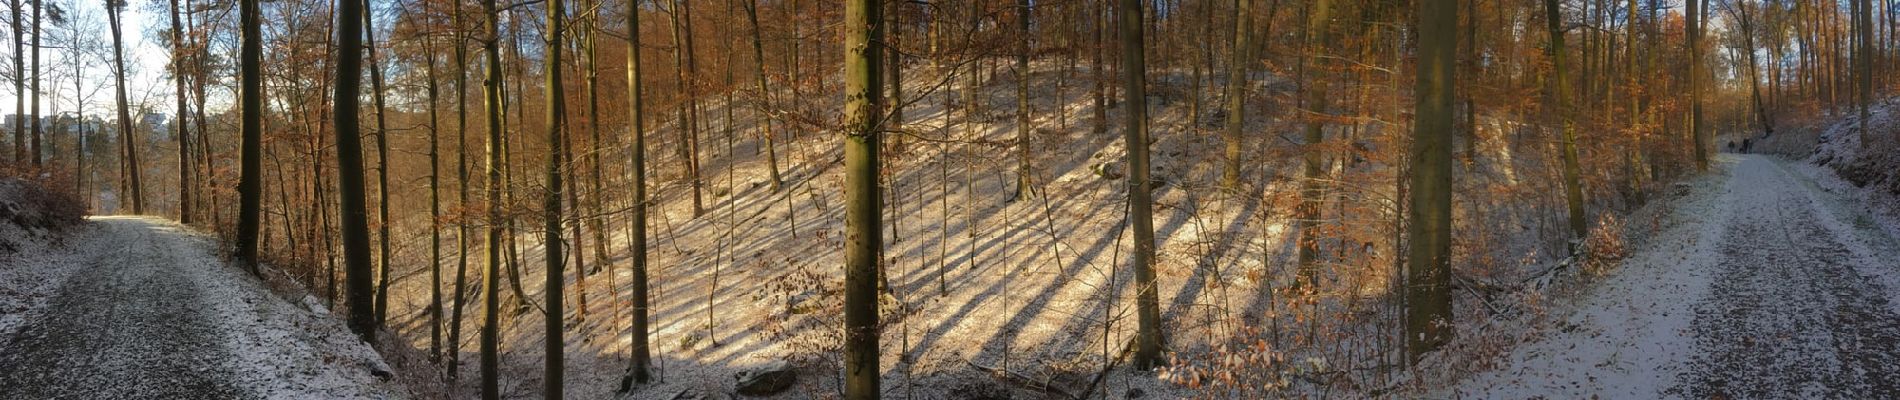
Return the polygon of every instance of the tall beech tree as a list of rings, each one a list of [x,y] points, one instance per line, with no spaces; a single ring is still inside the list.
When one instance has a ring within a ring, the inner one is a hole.
[[[113,70],[116,83],[116,97],[121,146],[121,164],[126,177],[120,196],[121,202],[129,200],[133,214],[144,214],[144,200],[142,183],[143,169],[139,159],[138,140],[133,131],[133,121],[128,96],[121,17],[123,10],[128,4],[124,0],[108,0],[106,9],[113,42]],[[17,125],[15,130],[23,128]]]
[[[496,400],[500,399],[499,382],[500,374],[499,361],[500,295],[503,234],[503,178],[504,158],[502,72],[499,44],[501,37],[499,31],[500,18],[496,0],[482,0],[482,13],[484,20],[482,40],[485,67],[484,90],[487,136],[485,147],[486,188],[483,290],[483,320],[480,333],[480,390],[483,400]]]
[[[340,1],[336,6],[336,74],[333,100],[336,106],[333,112],[338,173],[338,194],[341,198],[339,209],[345,266],[346,304],[348,311],[348,327],[363,341],[374,344],[378,326],[374,308],[373,266],[367,222],[365,182],[360,129],[360,101],[363,49],[363,1]]]
[[[545,336],[544,399],[556,400],[563,398],[565,327],[564,300],[565,269],[564,257],[562,197],[563,193],[563,166],[565,159],[561,144],[564,140],[566,121],[561,58],[565,44],[563,40],[566,16],[562,0],[546,0],[545,71],[547,149],[546,158],[546,192],[543,205],[545,259],[546,263],[544,292]]]
[[[179,174],[178,191],[179,200],[178,207],[179,222],[189,225],[193,223],[192,193],[193,189],[192,167],[190,139],[186,117],[189,113],[187,109],[187,76],[186,69],[184,28],[180,18],[178,0],[169,0],[167,4],[170,17],[172,50],[172,61],[171,66],[175,88],[176,116],[174,124],[179,151],[178,170]]]
[[[630,360],[626,376],[622,379],[620,391],[630,391],[633,384],[646,384],[650,379],[651,353],[649,343],[650,328],[649,323],[650,314],[648,286],[647,235],[648,202],[646,170],[646,145],[640,60],[641,48],[639,28],[640,0],[626,0],[627,88],[628,126],[631,145],[629,149],[632,204],[629,221],[631,226],[629,238],[631,316],[630,331]]]
[[[1406,347],[1412,361],[1443,344],[1453,334],[1450,322],[1452,314],[1451,280],[1452,208],[1452,137],[1454,133],[1454,101],[1458,19],[1456,3],[1450,1],[1418,2],[1418,63],[1414,101],[1417,120],[1413,127],[1407,233],[1409,237],[1406,272]]]
[[[844,90],[845,94],[843,138],[845,185],[845,202],[844,363],[844,398],[848,400],[871,400],[881,398],[879,350],[878,278],[882,255],[882,199],[879,181],[883,110],[882,58],[884,54],[882,0],[846,0],[844,14]]]
[[[261,41],[259,0],[238,0],[240,12],[240,82],[239,95],[241,126],[239,197],[240,209],[237,227],[236,255],[255,275],[259,275],[258,265],[261,206],[263,200],[262,183],[262,136],[263,102],[261,64]]]

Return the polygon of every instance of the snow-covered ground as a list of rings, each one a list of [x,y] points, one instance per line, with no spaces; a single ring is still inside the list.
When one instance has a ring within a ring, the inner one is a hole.
[[[1552,310],[1557,317],[1530,329],[1533,339],[1514,348],[1500,368],[1472,376],[1435,397],[1470,398],[1711,398],[1894,397],[1900,377],[1900,317],[1900,267],[1894,239],[1870,222],[1867,212],[1835,193],[1819,190],[1814,180],[1792,173],[1786,162],[1765,157],[1724,155],[1718,159],[1719,173],[1704,177],[1647,244],[1574,302]]]
[[[40,273],[21,286],[49,299],[23,318],[18,332],[6,336],[0,357],[0,398],[249,398],[300,399],[389,398],[400,392],[400,387],[372,375],[372,371],[388,371],[376,353],[349,333],[336,318],[283,301],[242,270],[218,257],[214,239],[165,220],[134,217],[103,217],[69,233],[64,248],[38,248],[18,255],[26,267],[42,267],[68,276]]]

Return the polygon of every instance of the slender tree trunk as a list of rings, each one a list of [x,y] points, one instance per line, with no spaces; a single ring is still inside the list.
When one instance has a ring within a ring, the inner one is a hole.
[[[885,80],[889,89],[888,102],[890,106],[889,117],[891,131],[903,132],[905,128],[905,100],[903,96],[903,68],[905,53],[899,47],[903,22],[903,3],[892,3],[897,11],[887,12],[886,39],[888,74]],[[905,154],[904,136],[900,134],[893,138],[891,151],[896,154]]]
[[[1028,182],[1031,175],[1029,149],[1031,137],[1031,104],[1029,100],[1029,81],[1032,75],[1029,66],[1030,54],[1032,50],[1030,26],[1033,7],[1031,0],[1018,0],[1018,46],[1016,60],[1017,102],[1017,135],[1015,144],[1018,162],[1014,190],[1009,199],[1011,201],[1033,194]]]
[[[682,154],[692,192],[693,217],[698,218],[704,214],[703,199],[703,182],[699,168],[699,160],[697,80],[693,73],[697,71],[696,58],[693,44],[690,0],[676,0],[672,14],[675,45],[675,63],[681,67],[677,69],[680,95],[683,99],[680,121]]]
[[[632,301],[630,359],[627,374],[621,381],[621,392],[629,391],[633,384],[648,383],[651,360],[649,341],[649,305],[647,259],[647,218],[648,202],[646,188],[644,117],[640,61],[639,0],[627,0],[627,57],[628,123],[632,144],[630,149],[632,186],[631,232],[629,246],[631,274],[630,295]]]
[[[1572,236],[1573,244],[1585,238],[1588,229],[1581,189],[1577,144],[1569,113],[1569,81],[1566,71],[1567,56],[1559,0],[1545,0],[1546,20],[1550,43],[1546,50],[1548,59],[1552,60],[1553,71],[1550,76],[1546,104],[1552,105],[1548,111],[1552,128],[1559,130],[1562,162],[1562,177],[1568,213],[1568,223]]]
[[[454,49],[454,62],[451,69],[454,75],[457,138],[456,142],[457,156],[458,204],[463,213],[470,211],[470,198],[467,149],[468,145],[466,47],[467,38],[460,0],[450,0],[452,28],[451,36]],[[447,378],[452,382],[458,381],[460,367],[462,316],[465,302],[469,252],[469,229],[467,220],[471,217],[465,215],[457,219],[457,265],[451,314],[449,325]]]
[[[1856,28],[1859,45],[1857,50],[1856,61],[1857,117],[1861,138],[1860,142],[1863,147],[1868,146],[1867,123],[1869,116],[1869,106],[1873,100],[1873,66],[1876,55],[1873,44],[1874,40],[1872,19],[1872,5],[1869,0],[1852,0],[1857,6],[1860,11],[1856,17]]]
[[[133,214],[144,214],[144,206],[141,180],[142,170],[138,157],[137,141],[134,137],[132,121],[126,85],[126,74],[120,16],[123,3],[119,3],[118,7],[106,7],[113,39],[114,57],[114,70],[120,130],[124,161],[127,173],[127,193],[120,198],[131,200]]]
[[[262,117],[261,44],[259,0],[238,0],[240,11],[240,112],[241,116],[240,177],[238,188],[240,199],[236,252],[237,258],[249,268],[254,275],[261,275],[258,270],[258,238],[260,231],[260,208],[263,195],[261,183]]]
[[[28,74],[24,65],[25,51],[24,24],[12,23],[14,51],[14,72],[13,77],[16,94],[26,93],[24,77]],[[12,160],[16,163],[26,159],[25,136],[22,128],[26,126],[26,96],[16,95],[13,129],[13,147]],[[22,21],[22,6],[20,0],[12,0],[10,4],[12,15],[10,21]]]
[[[1128,189],[1128,203],[1133,230],[1134,249],[1132,263],[1136,281],[1138,329],[1132,366],[1145,371],[1161,365],[1162,342],[1160,313],[1154,264],[1156,248],[1153,226],[1149,154],[1149,136],[1147,121],[1143,2],[1138,0],[1119,0],[1118,5],[1119,19],[1118,26],[1122,63],[1125,111],[1124,143],[1127,149]]]
[[[544,276],[545,337],[544,399],[559,400],[564,397],[564,332],[565,328],[564,297],[565,271],[562,232],[562,216],[563,175],[561,171],[565,158],[561,151],[565,130],[565,101],[562,77],[563,24],[566,18],[562,0],[548,0],[546,4],[545,74],[547,132],[546,179],[548,188],[544,198],[545,246],[546,269]]]
[[[1092,9],[1089,23],[1091,32],[1092,44],[1090,51],[1090,63],[1092,87],[1091,93],[1092,101],[1091,109],[1093,113],[1091,133],[1096,136],[1104,135],[1107,131],[1108,115],[1107,83],[1108,79],[1105,69],[1104,55],[1106,51],[1107,31],[1107,4],[1103,3],[1100,9]]]
[[[37,168],[43,165],[42,130],[43,119],[40,113],[41,77],[40,56],[43,18],[44,0],[31,0],[33,4],[32,29],[32,41],[29,47],[31,62],[29,76],[31,80],[30,119],[31,124],[30,145],[31,161],[33,166]],[[115,22],[115,41],[118,36]]]
[[[763,52],[762,29],[759,22],[757,0],[745,0],[740,4],[744,5],[752,30],[752,43],[756,64],[755,75],[757,82],[761,106],[759,110],[760,124],[763,129],[763,139],[768,162],[771,192],[776,193],[782,189],[783,183],[776,150],[776,137],[772,129],[771,119],[766,114],[771,111],[773,95],[768,83],[765,68],[766,62]]]
[[[1407,232],[1408,246],[1406,285],[1406,324],[1407,352],[1414,363],[1425,353],[1435,350],[1452,336],[1451,273],[1450,263],[1453,168],[1452,155],[1455,107],[1454,102],[1458,18],[1456,4],[1452,2],[1420,2],[1418,21],[1418,73],[1416,84],[1414,139],[1412,144]]]
[[[1254,0],[1234,0],[1236,7],[1234,13],[1234,44],[1230,54],[1229,75],[1226,84],[1226,122],[1224,127],[1224,164],[1222,185],[1230,191],[1238,191],[1241,165],[1243,161],[1242,147],[1246,100],[1251,60],[1250,54],[1251,46],[1249,40],[1252,33],[1252,11]]]
[[[176,88],[175,97],[177,110],[175,126],[177,140],[179,144],[179,222],[188,225],[194,222],[192,197],[193,188],[192,165],[188,124],[185,118],[188,114],[186,80],[184,28],[180,18],[178,0],[168,0],[168,7],[172,31],[172,60],[173,76]]]
[[[1318,118],[1309,118],[1304,127],[1303,174],[1301,186],[1301,200],[1295,213],[1299,228],[1298,251],[1298,279],[1294,286],[1315,289],[1318,272],[1319,242],[1318,221],[1321,216],[1325,193],[1323,182],[1325,178],[1324,161],[1325,152],[1320,148],[1325,140],[1325,122]],[[1320,61],[1318,55],[1330,42],[1331,0],[1320,0],[1308,7],[1306,41],[1308,56],[1301,57],[1300,84],[1306,113],[1322,115],[1326,112],[1329,84],[1312,72]]]
[[[502,190],[503,146],[503,119],[500,60],[497,0],[482,0],[482,11],[485,18],[483,49],[486,61],[484,85],[485,107],[487,124],[486,159],[485,163],[487,208],[483,285],[484,295],[484,319],[480,334],[481,391],[483,400],[496,400],[500,399],[499,384],[499,344],[501,264],[502,260]]]
[[[430,301],[428,309],[430,340],[428,355],[430,363],[441,362],[443,313],[441,224],[440,165],[438,78],[433,37],[422,37],[426,85],[427,111],[429,123],[429,148],[430,238]],[[425,8],[424,15],[428,14]]]
[[[1739,25],[1743,42],[1744,62],[1748,63],[1747,67],[1751,93],[1751,101],[1757,118],[1766,136],[1771,136],[1774,132],[1772,118],[1767,112],[1762,96],[1759,69],[1755,53],[1756,46],[1754,38],[1755,22],[1747,9],[1746,5],[1735,5],[1734,9],[1739,15]],[[1857,2],[1861,0],[1852,0]]]
[[[389,215],[389,205],[387,131],[382,75],[375,46],[375,26],[373,22],[374,10],[370,8],[370,0],[363,0],[362,18],[367,42],[364,48],[367,53],[371,79],[376,127],[378,203],[378,220],[377,230],[378,240],[377,277],[374,315],[378,325],[385,324],[387,312],[387,300],[390,270]]]
[[[591,147],[587,154],[588,168],[590,172],[588,204],[593,215],[587,219],[589,229],[593,231],[595,267],[581,271],[579,277],[583,278],[602,269],[611,269],[611,261],[608,255],[609,242],[605,226],[607,222],[601,155],[604,151],[604,142],[600,132],[600,116],[598,90],[597,40],[600,34],[598,9],[600,5],[599,0],[590,0],[585,11],[586,28],[582,32],[586,35],[583,43],[585,60],[584,76],[586,84],[583,88],[587,104],[587,125]],[[585,285],[579,291],[584,299]]]
[[[1704,19],[1702,10],[1706,8],[1706,4],[1701,0],[1685,0],[1687,7],[1685,24],[1688,49],[1686,79],[1690,105],[1689,126],[1692,150],[1697,170],[1706,171],[1708,166],[1703,129],[1702,104],[1700,86],[1702,55],[1700,44]],[[1561,77],[1562,73],[1555,75]],[[1552,22],[1554,27],[1557,22]]]
[[[844,48],[844,67],[846,102],[844,110],[847,126],[844,139],[845,170],[846,228],[844,307],[846,335],[844,353],[844,394],[846,400],[871,400],[881,398],[880,379],[877,277],[881,261],[882,205],[878,181],[880,165],[879,156],[883,102],[882,93],[881,58],[884,54],[881,9],[882,2],[877,0],[848,0],[845,5]]]

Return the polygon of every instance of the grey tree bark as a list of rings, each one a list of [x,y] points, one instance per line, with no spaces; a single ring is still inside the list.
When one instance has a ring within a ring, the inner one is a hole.
[[[1138,330],[1132,365],[1140,370],[1152,369],[1161,363],[1162,340],[1156,278],[1153,264],[1156,250],[1152,214],[1149,144],[1147,121],[1143,2],[1139,0],[1120,0],[1117,7],[1119,13],[1118,28],[1122,62],[1125,111],[1124,144],[1127,149],[1127,183],[1129,215],[1133,228],[1134,250],[1131,262],[1135,273]]]

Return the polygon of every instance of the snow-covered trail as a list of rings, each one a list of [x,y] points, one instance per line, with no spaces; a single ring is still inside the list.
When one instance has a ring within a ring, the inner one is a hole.
[[[1895,260],[1900,244],[1877,229],[1862,211],[1788,170],[1781,162],[1760,156],[1723,156],[1724,172],[1703,180],[1650,243],[1572,306],[1555,310],[1563,316],[1539,339],[1517,346],[1503,367],[1462,381],[1448,398],[1900,398],[1900,263]]]
[[[277,298],[256,281],[217,257],[213,240],[160,219],[109,217],[96,219],[69,239],[82,256],[74,258],[76,271],[60,287],[43,312],[0,347],[0,399],[90,398],[94,399],[369,398],[389,398],[391,391],[371,375],[369,367],[382,365],[376,356],[334,322]]]

